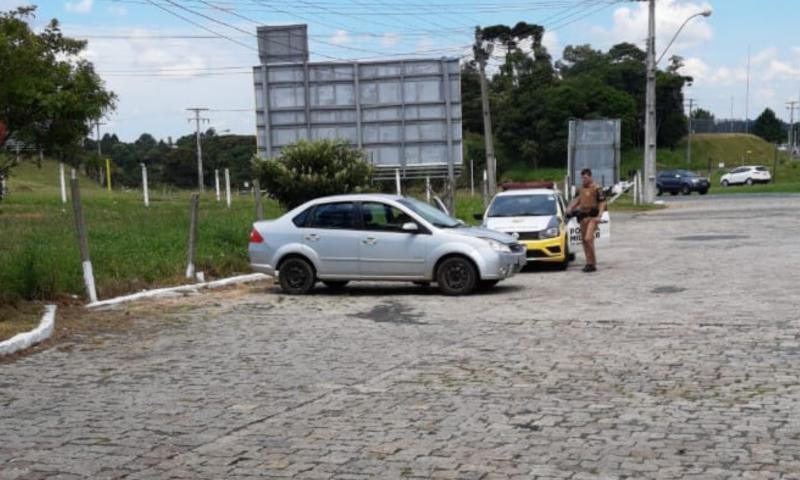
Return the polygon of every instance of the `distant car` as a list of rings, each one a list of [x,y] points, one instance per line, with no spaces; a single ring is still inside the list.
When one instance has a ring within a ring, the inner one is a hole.
[[[758,183],[769,183],[772,179],[769,170],[763,166],[743,166],[735,169],[721,177],[720,182],[721,185],[726,187],[730,185],[740,184],[751,185]]]
[[[710,183],[707,178],[686,170],[666,170],[658,173],[656,181],[657,190],[657,194],[662,195],[665,191],[675,196],[679,193],[688,195],[695,191],[702,195],[708,194]]]
[[[559,264],[562,268],[566,268],[571,257],[567,235],[566,203],[560,193],[550,188],[542,188],[526,189],[513,189],[497,194],[492,200],[484,213],[474,213],[475,219],[482,221],[482,226],[510,234],[526,247],[527,262],[546,262]]]
[[[250,236],[249,255],[252,270],[278,277],[281,288],[288,294],[302,294],[310,292],[318,280],[330,288],[342,288],[351,280],[409,281],[419,284],[437,283],[440,290],[447,295],[465,295],[478,288],[488,288],[518,272],[525,263],[525,248],[508,235],[488,229],[468,227],[437,209],[415,199],[394,195],[360,194],[327,197],[310,201],[275,220],[255,222]]]

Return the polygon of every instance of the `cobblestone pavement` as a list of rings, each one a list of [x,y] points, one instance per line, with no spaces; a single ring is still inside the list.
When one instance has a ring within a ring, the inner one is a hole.
[[[163,307],[162,313],[141,313],[132,329],[88,343],[64,345],[0,366],[0,479],[71,478],[123,478],[127,479],[364,478],[745,479],[800,478],[800,330],[798,289],[800,197],[680,201],[664,212],[614,216],[613,244],[600,252],[600,273],[585,275],[575,265],[566,272],[538,271],[523,273],[486,294],[446,299],[432,290],[400,285],[355,285],[338,295],[322,289],[307,297],[288,297],[263,287],[235,296],[228,292],[196,297]]]

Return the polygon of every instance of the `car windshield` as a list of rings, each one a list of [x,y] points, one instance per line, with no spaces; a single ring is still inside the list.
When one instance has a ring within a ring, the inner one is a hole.
[[[441,228],[456,228],[463,225],[443,212],[427,204],[412,198],[405,198],[398,201],[403,205],[436,227]]]
[[[684,170],[681,170],[676,173],[680,174],[683,177],[697,177],[698,175],[692,172]]]
[[[500,196],[496,197],[489,210],[487,217],[537,216],[556,215],[557,210],[555,195],[551,194],[532,194],[530,195],[518,195]]]

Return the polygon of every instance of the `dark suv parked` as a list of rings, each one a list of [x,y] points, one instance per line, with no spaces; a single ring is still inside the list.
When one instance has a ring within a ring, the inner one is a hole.
[[[688,195],[695,191],[703,195],[707,193],[710,185],[708,179],[685,170],[667,170],[659,173],[656,180],[657,190],[657,194],[660,195],[664,192],[668,192],[673,195],[680,193]]]

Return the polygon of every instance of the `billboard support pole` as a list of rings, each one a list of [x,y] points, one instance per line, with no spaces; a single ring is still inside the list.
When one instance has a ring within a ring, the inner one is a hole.
[[[443,57],[441,64],[443,78],[443,87],[445,100],[447,153],[448,184],[447,207],[451,213],[455,213],[455,194],[456,192],[455,183],[453,151],[452,112],[451,103],[450,78],[449,66]]]

